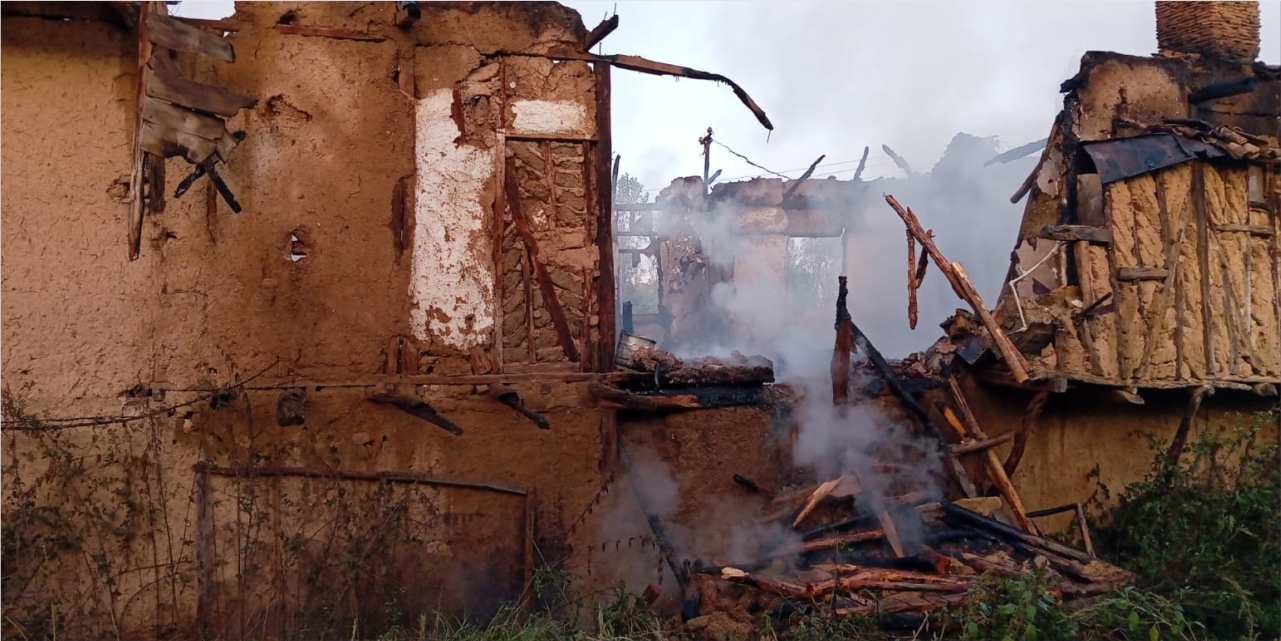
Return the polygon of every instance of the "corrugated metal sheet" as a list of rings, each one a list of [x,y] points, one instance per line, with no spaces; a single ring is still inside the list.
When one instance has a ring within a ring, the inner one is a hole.
[[[1225,152],[1207,143],[1167,133],[1148,135],[1090,143],[1084,146],[1086,152],[1093,161],[1103,185],[1180,164],[1198,158],[1210,158],[1226,156]]]

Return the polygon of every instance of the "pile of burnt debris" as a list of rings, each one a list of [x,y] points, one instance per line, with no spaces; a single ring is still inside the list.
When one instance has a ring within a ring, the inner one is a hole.
[[[697,562],[686,565],[687,598],[682,616],[698,627],[705,616],[745,624],[767,616],[778,621],[799,613],[818,612],[833,616],[909,615],[957,605],[982,596],[974,589],[980,576],[1017,577],[1041,571],[1054,578],[1056,596],[1066,601],[1103,594],[1129,581],[1131,575],[1084,552],[1028,532],[1006,521],[1000,497],[984,497],[946,502],[921,501],[925,492],[911,492],[889,497],[870,497],[856,474],[847,474],[802,491],[773,496],[767,505],[778,510],[762,518],[780,525],[780,535],[760,547],[759,559],[739,564],[706,567]],[[739,476],[735,480],[765,494],[770,492]]]
[[[926,368],[938,374],[937,364],[889,364],[852,320],[846,308],[846,281],[841,277],[837,305],[836,337],[831,369],[835,410],[840,417],[849,404],[851,353],[858,352],[912,420],[912,448],[871,446],[856,471],[787,491],[775,491],[739,474],[733,480],[762,499],[751,550],[726,551],[735,563],[678,560],[659,523],[650,522],[667,563],[685,592],[682,618],[693,633],[707,627],[707,636],[730,638],[745,634],[765,616],[777,621],[805,611],[837,617],[886,615],[891,623],[917,621],[929,611],[983,598],[980,576],[1017,577],[1040,573],[1052,582],[1054,595],[1066,601],[1104,594],[1132,580],[1129,573],[1095,557],[1080,504],[1027,512],[992,444],[1008,441],[985,437],[954,378],[944,370],[931,381],[950,395],[926,395],[903,377],[914,378],[911,370]],[[1074,510],[1084,551],[1043,537],[1032,518]],[[958,457],[973,456],[983,472],[983,487],[976,487]],[[942,417],[952,441],[945,443],[935,417]],[[923,407],[923,398],[934,398],[932,414]],[[659,593],[651,588],[646,596],[656,600]]]

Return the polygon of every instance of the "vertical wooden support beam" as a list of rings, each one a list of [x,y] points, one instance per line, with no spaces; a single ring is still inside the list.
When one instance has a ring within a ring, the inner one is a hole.
[[[152,46],[148,34],[148,17],[153,11],[153,2],[146,1],[139,3],[137,26],[137,50],[135,108],[134,130],[133,134],[128,225],[128,255],[130,262],[139,258],[144,211],[144,183],[147,182],[145,172],[147,154],[141,148],[144,105],[146,98],[146,84],[150,60],[152,55]]]
[[[196,617],[197,637],[202,638],[212,638],[208,626],[210,605],[209,600],[212,581],[210,575],[211,552],[209,546],[211,542],[211,518],[209,513],[211,497],[211,478],[208,470],[202,462],[195,465],[196,505],[196,525],[195,540],[196,550],[197,608]]]
[[[1213,292],[1210,281],[1211,273],[1209,263],[1209,235],[1208,214],[1205,196],[1204,165],[1201,161],[1193,161],[1191,169],[1190,198],[1194,208],[1197,221],[1198,248],[1198,263],[1201,279],[1201,306],[1206,376],[1211,377],[1217,373],[1217,363],[1214,347],[1213,316],[1210,303]]]
[[[497,135],[495,149],[495,194],[492,212],[492,247],[494,266],[494,310],[495,318],[491,360],[495,369],[494,373],[504,373],[504,355],[503,334],[504,320],[503,313],[505,301],[505,282],[503,244],[506,232],[506,198],[505,179],[506,141],[505,134],[500,131]]]
[[[583,279],[581,332],[580,337],[584,357],[580,365],[581,372],[597,371],[599,359],[600,340],[593,341],[591,332],[593,311],[593,290],[592,270],[585,268],[582,273]],[[585,212],[584,226],[588,234],[588,238],[598,237],[599,216],[593,217],[594,210],[597,205],[593,189],[606,189],[603,183],[599,183],[599,177],[593,174],[593,153],[590,141],[582,141],[581,146]],[[607,249],[599,248],[599,253],[602,257]],[[609,248],[611,256],[614,252]]]
[[[1083,299],[1087,305],[1098,299],[1093,284],[1090,260],[1090,247],[1088,241],[1074,241],[1070,248],[1073,258]],[[1086,352],[1091,370],[1094,375],[1102,377],[1104,373],[1100,357],[1094,342],[1093,329],[1090,315],[1077,316],[1076,324],[1080,341]]]
[[[1185,448],[1188,434],[1205,396],[1214,394],[1214,389],[1209,386],[1203,386],[1196,389],[1189,398],[1188,405],[1166,455],[1168,461],[1172,464],[1176,464]]]
[[[609,159],[613,157],[611,113],[611,66],[604,62],[596,62],[595,67],[595,88],[597,143],[594,157],[595,167],[598,224],[597,229],[597,243],[600,253],[598,282],[599,286],[600,330],[600,348],[598,352],[598,367],[601,372],[612,371],[614,363],[616,315],[616,287],[614,270],[612,225],[613,211],[613,191],[604,187],[612,184],[611,168]]]
[[[1049,396],[1049,391],[1040,391],[1035,394],[1029,403],[1021,419],[1019,427],[1014,439],[1011,451],[1003,465],[1004,470],[1008,476],[1013,477],[1024,453],[1033,427],[1043,410]]]
[[[531,489],[525,496],[523,546],[523,589],[528,597],[532,597],[533,577],[536,564],[535,539],[535,530],[537,503],[535,492]],[[533,598],[527,598],[523,601],[528,605],[532,604]]]
[[[1116,378],[1125,378],[1127,373],[1124,338],[1124,324],[1126,320],[1120,312],[1122,293],[1122,283],[1119,277],[1119,266],[1117,252],[1117,246],[1114,241],[1106,246],[1106,253],[1108,260],[1108,270],[1111,289],[1113,293],[1112,301],[1117,306],[1117,311],[1111,314],[1113,324],[1116,374]],[[1103,191],[1104,201],[1104,218],[1108,229],[1115,231],[1115,222],[1113,214],[1112,191],[1105,186]],[[1139,285],[1133,281],[1125,286],[1138,289]]]

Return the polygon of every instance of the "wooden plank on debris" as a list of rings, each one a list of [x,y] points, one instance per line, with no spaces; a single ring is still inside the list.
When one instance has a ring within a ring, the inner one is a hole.
[[[164,66],[152,63],[152,73],[149,77],[146,90],[148,96],[169,102],[180,106],[229,117],[234,116],[242,109],[250,108],[256,104],[256,100],[221,88],[192,81],[182,77]]]
[[[225,122],[216,117],[206,115],[171,105],[162,101],[147,100],[143,109],[143,120],[174,130],[183,132],[212,141],[218,141],[226,132]]]
[[[218,33],[205,30],[167,16],[151,16],[147,36],[152,43],[170,49],[206,55],[227,62],[235,62],[235,54],[232,45]]]

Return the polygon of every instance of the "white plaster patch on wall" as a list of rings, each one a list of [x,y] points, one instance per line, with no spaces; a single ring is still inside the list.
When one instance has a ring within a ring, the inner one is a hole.
[[[442,88],[417,101],[415,139],[416,190],[410,285],[412,331],[419,340],[437,340],[455,348],[466,349],[483,343],[494,325],[493,295],[494,281],[492,260],[484,224],[487,217],[480,196],[493,173],[493,152],[453,143],[460,133],[451,115],[452,91]]]
[[[589,131],[586,107],[580,103],[569,101],[519,100],[512,103],[515,116],[513,126],[517,132],[536,134],[565,134],[569,133],[584,134]]]

